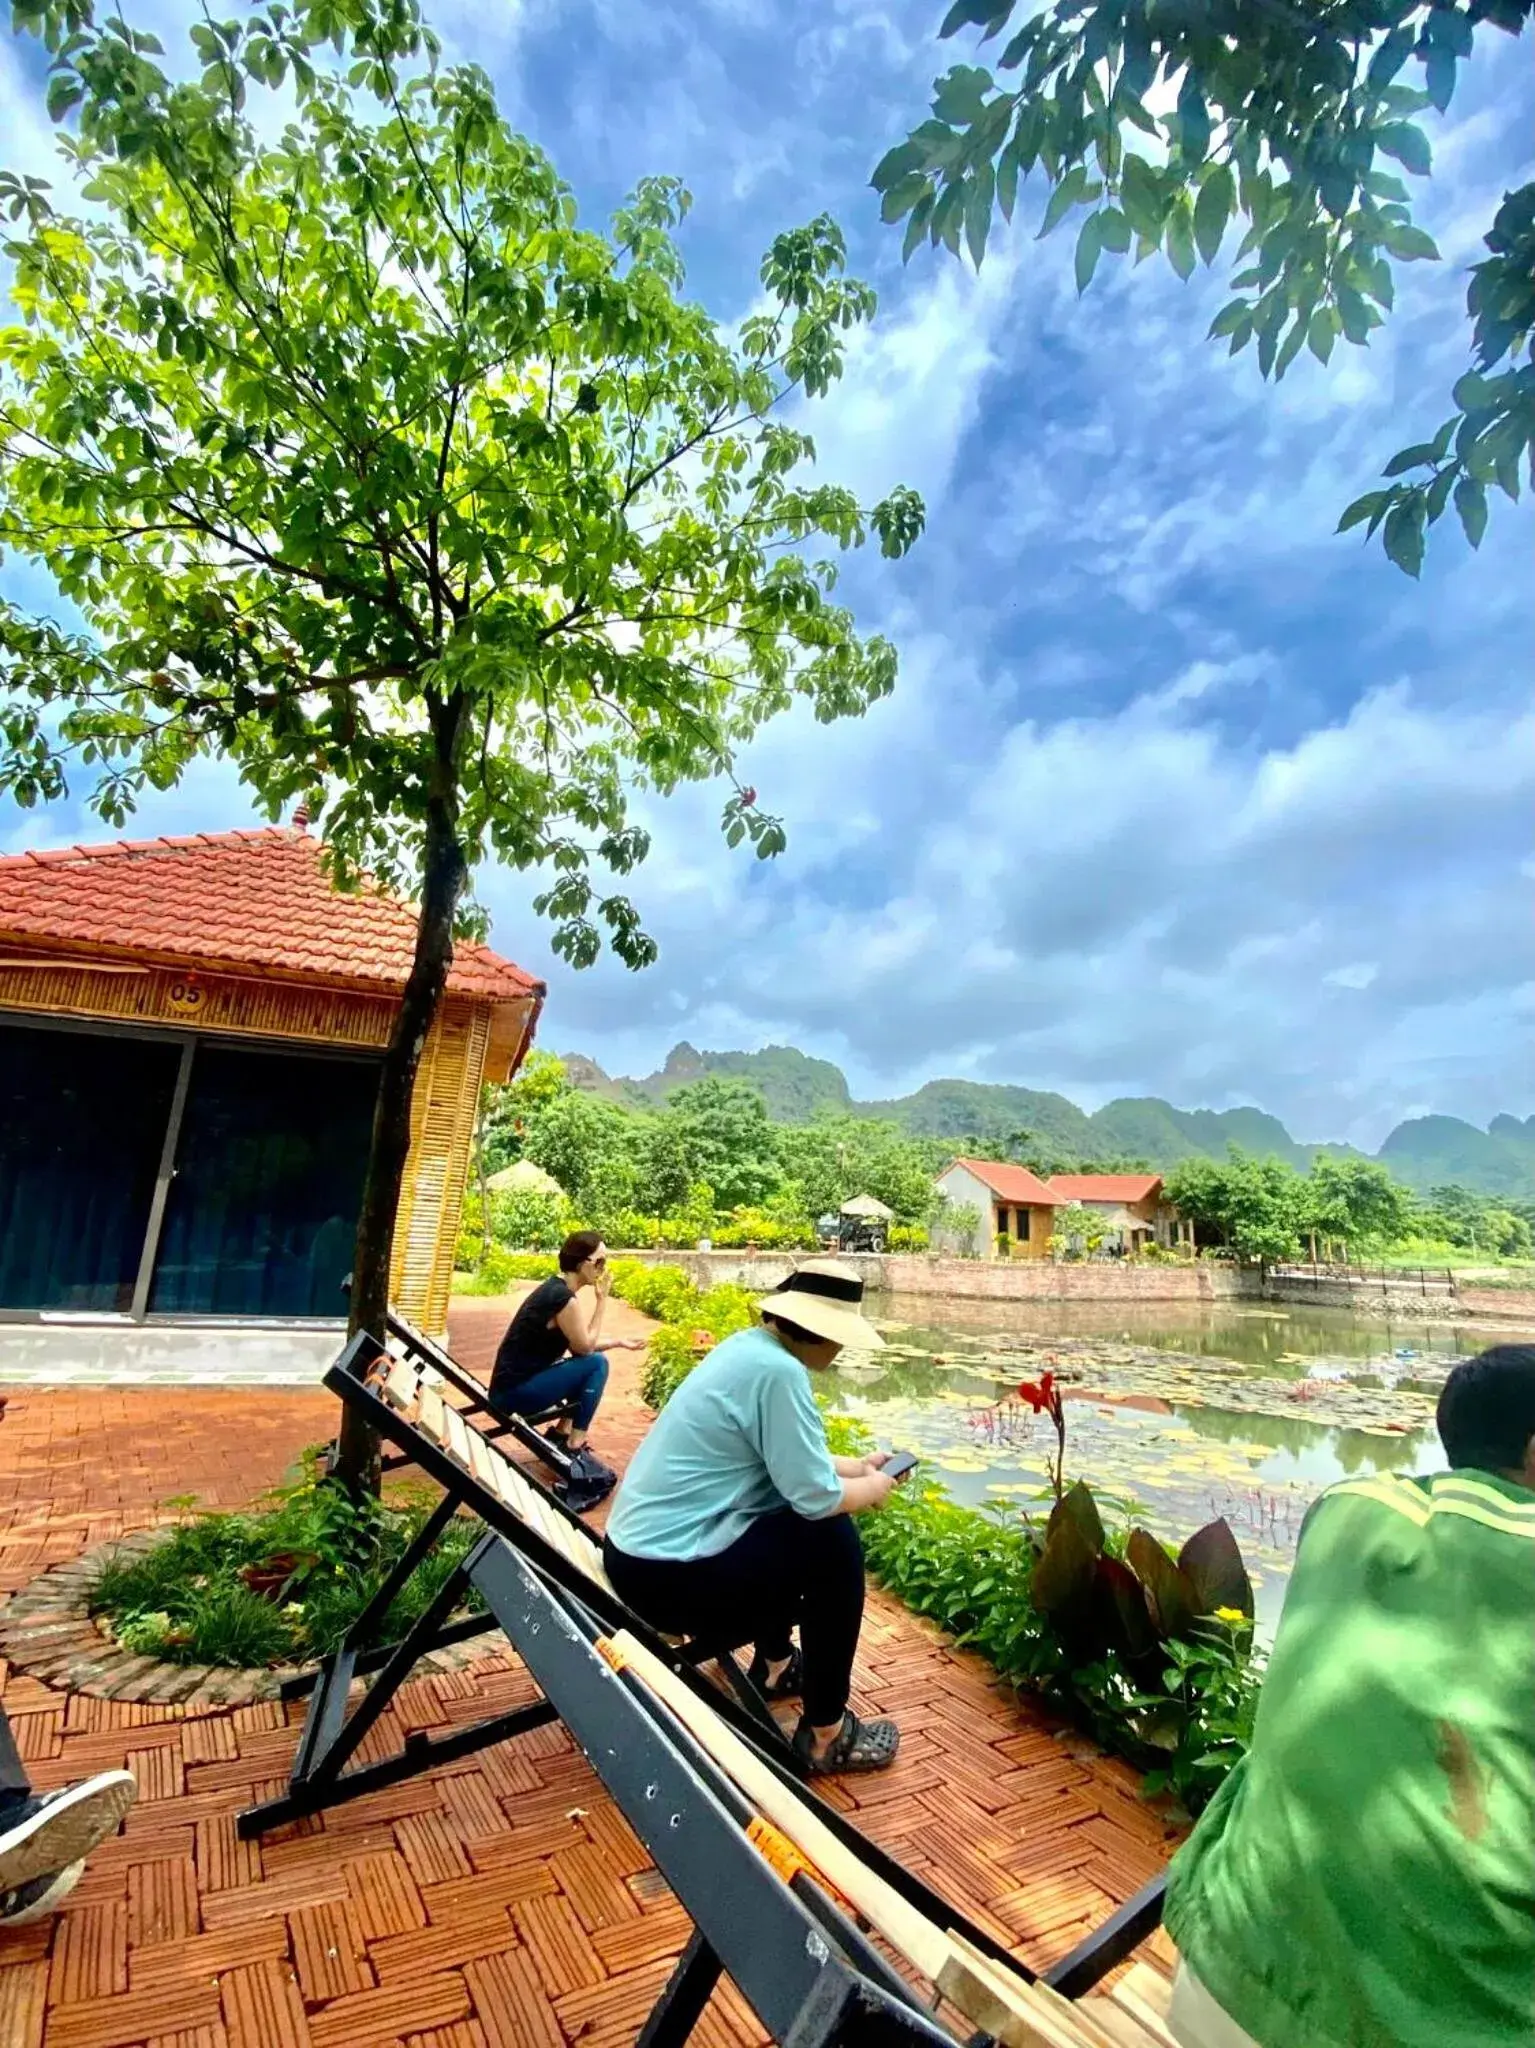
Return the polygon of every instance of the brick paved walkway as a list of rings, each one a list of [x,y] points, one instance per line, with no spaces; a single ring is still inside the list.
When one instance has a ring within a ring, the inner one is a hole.
[[[4,1702],[36,1782],[45,1788],[123,1761],[139,1775],[142,1796],[121,1837],[98,1851],[65,1911],[43,1926],[0,1937],[0,2043],[5,2048],[566,2048],[620,2048],[631,2040],[686,1936],[684,1917],[564,1731],[554,1727],[247,1845],[235,1839],[235,1813],[283,1782],[297,1733],[276,1704],[202,1715],[60,1694],[0,1667]],[[1059,1954],[1162,1864],[1167,1830],[1137,1799],[1131,1773],[1049,1728],[892,1601],[872,1597],[856,1679],[859,1710],[896,1713],[904,1730],[901,1759],[890,1773],[834,1789],[860,1824],[1037,1966]],[[0,1434],[0,1593],[111,1535],[166,1518],[165,1501],[191,1493],[207,1506],[240,1506],[282,1478],[299,1450],[332,1434],[336,1407],[322,1392],[27,1389],[13,1394]],[[410,1727],[442,1728],[528,1697],[529,1681],[509,1653],[408,1687],[362,1754],[397,1746]],[[621,1463],[645,1426],[631,1355],[620,1354],[598,1434],[601,1449]],[[753,2016],[727,1985],[706,2015],[701,2048],[746,2048],[762,2038]],[[467,1302],[454,1311],[454,1341],[467,1360],[484,1362],[506,1306]]]

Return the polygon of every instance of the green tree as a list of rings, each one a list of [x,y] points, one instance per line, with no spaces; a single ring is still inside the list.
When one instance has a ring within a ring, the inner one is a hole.
[[[689,1161],[691,1180],[709,1183],[721,1210],[759,1204],[778,1182],[779,1169],[773,1131],[760,1090],[749,1083],[711,1075],[682,1089],[671,1098],[670,1113]]]
[[[529,1053],[516,1077],[508,1084],[487,1086],[482,1111],[482,1142],[486,1173],[494,1173],[522,1158],[528,1122],[569,1088],[565,1065],[556,1055],[536,1048]]]
[[[539,149],[509,129],[477,67],[443,68],[413,0],[296,0],[193,25],[190,81],[168,76],[157,40],[83,0],[13,0],[13,20],[52,51],[49,111],[77,124],[59,146],[91,212],[70,218],[38,179],[4,178],[17,324],[0,333],[0,544],[43,568],[89,621],[86,635],[0,607],[0,787],[22,804],[61,799],[77,766],[99,775],[88,801],[116,825],[144,787],[169,788],[199,754],[228,756],[270,816],[304,796],[346,881],[365,870],[420,899],[415,958],[384,1060],[355,1253],[353,1327],[381,1324],[414,1078],[482,856],[552,875],[537,905],[556,922],[555,950],[579,967],[608,940],[636,968],[655,955],[621,883],[648,850],[626,795],[723,774],[762,721],[804,697],[822,720],[857,714],[893,687],[896,655],[829,600],[835,570],[814,551],[859,546],[872,528],[887,556],[901,555],[921,529],[921,502],[901,489],[866,514],[847,490],[798,480],[812,443],[785,415],[837,379],[849,332],[873,314],[872,290],[845,276],[842,236],[827,217],[776,238],[763,264],[761,306],[731,334],[684,297],[675,233],[689,200],[676,180],[647,179],[604,236],[578,227],[573,197]],[[725,838],[776,854],[784,831],[736,781],[723,810]],[[376,1444],[346,1411],[341,1466],[350,1484],[376,1483]],[[253,92],[286,119],[278,140],[246,113]],[[350,66],[344,78],[314,59],[328,39]]]
[[[636,1138],[637,1203],[646,1213],[660,1215],[680,1210],[686,1203],[694,1175],[693,1158],[686,1131],[673,1115],[664,1114],[644,1120]]]
[[[562,1090],[529,1119],[523,1139],[524,1155],[559,1182],[572,1206],[585,1217],[596,1207],[611,1209],[632,1205],[637,1180],[633,1140],[635,1119],[614,1103],[571,1090]]]
[[[1326,363],[1339,337],[1363,346],[1392,308],[1394,264],[1438,258],[1434,241],[1414,220],[1409,179],[1430,173],[1431,145],[1413,117],[1429,106],[1445,111],[1478,34],[1522,31],[1535,0],[1052,0],[1035,12],[1012,0],[954,0],[939,34],[979,27],[982,43],[1003,37],[996,70],[959,64],[936,82],[931,116],[882,159],[873,176],[887,222],[905,221],[908,256],[924,238],[981,262],[995,212],[1011,220],[1020,185],[1037,169],[1050,190],[1040,234],[1077,215],[1075,279],[1083,292],[1105,256],[1164,254],[1180,278],[1218,260],[1233,222],[1241,221],[1230,300],[1209,329],[1235,353],[1254,343],[1261,374],[1280,379],[1304,347]],[[1399,568],[1417,576],[1428,529],[1453,502],[1473,547],[1485,528],[1489,486],[1517,499],[1521,466],[1535,466],[1535,183],[1506,194],[1485,239],[1488,255],[1471,272],[1472,366],[1453,388],[1453,411],[1430,439],[1403,450],[1386,467],[1387,484],[1346,508],[1339,530],[1367,521]],[[1156,87],[1177,94],[1174,110],[1158,116],[1146,104]]]
[[[943,1163],[942,1146],[909,1138],[892,1122],[867,1118],[831,1117],[808,1125],[779,1127],[776,1134],[782,1173],[802,1186],[807,1215],[813,1220],[839,1209],[843,1201],[859,1194],[871,1194],[891,1208],[902,1221],[926,1221],[934,1205],[934,1174]]]
[[[1352,1243],[1369,1242],[1391,1245],[1410,1234],[1414,1205],[1410,1191],[1395,1179],[1385,1167],[1373,1161],[1333,1157],[1323,1154],[1315,1159],[1305,1185],[1302,1219],[1304,1229]]]
[[[1201,1244],[1226,1246],[1244,1259],[1267,1263],[1293,1256],[1298,1251],[1307,1213],[1304,1178],[1281,1160],[1255,1158],[1234,1148],[1225,1163],[1194,1157],[1181,1162],[1165,1178],[1166,1195],[1180,1213],[1194,1223]]]

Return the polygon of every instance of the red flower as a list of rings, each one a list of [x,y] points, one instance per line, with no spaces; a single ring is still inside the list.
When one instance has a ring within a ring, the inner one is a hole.
[[[1038,1383],[1022,1383],[1017,1390],[1019,1397],[1027,1402],[1035,1413],[1054,1412],[1056,1401],[1054,1375],[1046,1371]]]

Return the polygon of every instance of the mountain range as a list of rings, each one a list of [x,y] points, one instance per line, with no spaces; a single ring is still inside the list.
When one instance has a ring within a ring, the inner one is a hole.
[[[1535,1117],[1497,1116],[1486,1130],[1456,1118],[1432,1114],[1398,1123],[1374,1156],[1340,1143],[1296,1141],[1277,1118],[1253,1106],[1221,1111],[1182,1110],[1157,1097],[1120,1097],[1089,1113],[1062,1095],[1017,1086],[952,1079],[930,1081],[909,1095],[887,1100],[856,1101],[839,1067],[784,1045],[753,1052],[701,1052],[685,1042],[675,1045],[660,1070],[644,1078],[612,1077],[583,1054],[562,1054],[573,1085],[633,1107],[657,1107],[679,1089],[710,1074],[746,1080],[760,1089],[770,1117],[779,1122],[805,1123],[827,1113],[891,1120],[914,1136],[963,1141],[1026,1142],[1087,1161],[1137,1159],[1161,1171],[1190,1156],[1225,1157],[1230,1146],[1305,1168],[1318,1151],[1376,1157],[1401,1180],[1419,1191],[1452,1182],[1484,1194],[1535,1201]]]

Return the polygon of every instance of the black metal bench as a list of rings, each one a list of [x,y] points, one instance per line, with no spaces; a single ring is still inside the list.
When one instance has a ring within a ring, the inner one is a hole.
[[[599,1741],[591,1703],[592,1660],[568,1645],[616,1635],[632,1639],[739,1740],[868,1871],[994,1969],[1033,1982],[1002,1946],[804,1787],[792,1752],[767,1707],[724,1647],[663,1639],[620,1601],[606,1580],[593,1532],[443,1400],[422,1369],[361,1335],[350,1342],[325,1377],[328,1388],[363,1413],[412,1465],[443,1486],[444,1498],[342,1646],[314,1676],[292,1681],[284,1695],[312,1694],[286,1794],[241,1814],[238,1829],[246,1839],[557,1720],[569,1726],[667,1876],[693,1911],[672,1864],[632,1808],[629,1767]],[[397,1755],[357,1765],[356,1754],[416,1663],[431,1651],[500,1627],[544,1693],[538,1700],[442,1735],[410,1734]],[[1065,1998],[1085,1995],[1159,1924],[1163,1880],[1145,1887],[1041,1980]],[[398,1592],[461,1508],[472,1512],[490,1531],[398,1645],[380,1646],[379,1633]],[[661,2004],[683,2016],[709,1971],[702,1949]],[[685,1760],[696,1746],[671,1713],[646,1693],[647,1710],[679,1744]],[[729,1693],[706,1680],[698,1666],[712,1659],[733,1684]],[[354,1705],[349,1700],[353,1681],[371,1675],[374,1683]],[[747,1988],[734,1963],[716,1945],[713,1959]],[[806,1909],[814,1919],[825,1905],[819,1888]],[[484,1601],[486,1612],[461,1611],[474,1593]],[[656,2028],[682,2026],[657,2008]]]
[[[583,1601],[505,1539],[487,1535],[453,1576],[446,1598],[476,1592],[541,1691],[540,1701],[498,1719],[496,1739],[558,1718],[567,1726],[694,1924],[692,1938],[637,2036],[641,2048],[682,2048],[723,1973],[728,1973],[771,2034],[783,2047],[955,2048],[934,2010],[940,1992],[982,2029],[968,2048],[994,2038],[1014,2048],[1165,2048],[1154,2009],[1093,1998],[1078,2013],[1066,1999],[1089,1992],[1132,1946],[1122,1913],[1047,1979],[1036,1975],[813,1796],[767,1751],[753,1752],[756,1765],[771,1774],[781,1819],[786,1799],[833,1837],[845,1870],[857,1867],[896,1902],[872,1926],[828,1889],[828,1875],[796,1847],[806,1822],[788,1834],[767,1820],[705,1739],[718,1694],[683,1721],[624,1655]],[[465,1751],[466,1730],[419,1750],[417,1768]],[[889,1916],[896,1912],[919,1939],[893,1940]],[[928,1994],[890,1959],[896,1957],[934,1982]]]
[[[411,1468],[443,1487],[442,1499],[340,1646],[315,1671],[284,1683],[283,1698],[310,1697],[287,1793],[242,1815],[241,1828],[250,1836],[470,1753],[552,1718],[546,1709],[502,1715],[437,1738],[412,1735],[398,1754],[363,1765],[352,1759],[418,1661],[435,1651],[487,1633],[496,1625],[482,1613],[460,1614],[468,1584],[455,1573],[401,1641],[384,1644],[383,1626],[400,1592],[462,1509],[509,1543],[611,1629],[627,1629],[712,1698],[734,1725],[748,1727],[756,1745],[777,1749],[789,1769],[799,1769],[788,1739],[734,1654],[743,1644],[664,1639],[621,1601],[606,1578],[598,1537],[550,1489],[508,1456],[497,1436],[479,1428],[473,1415],[443,1397],[437,1361],[408,1359],[363,1333],[350,1340],[326,1374],[324,1385],[363,1416],[395,1450],[385,1469]],[[364,1676],[373,1681],[366,1695],[348,1715],[349,1688]],[[701,1674],[702,1665],[714,1664],[729,1688],[728,1695]]]

